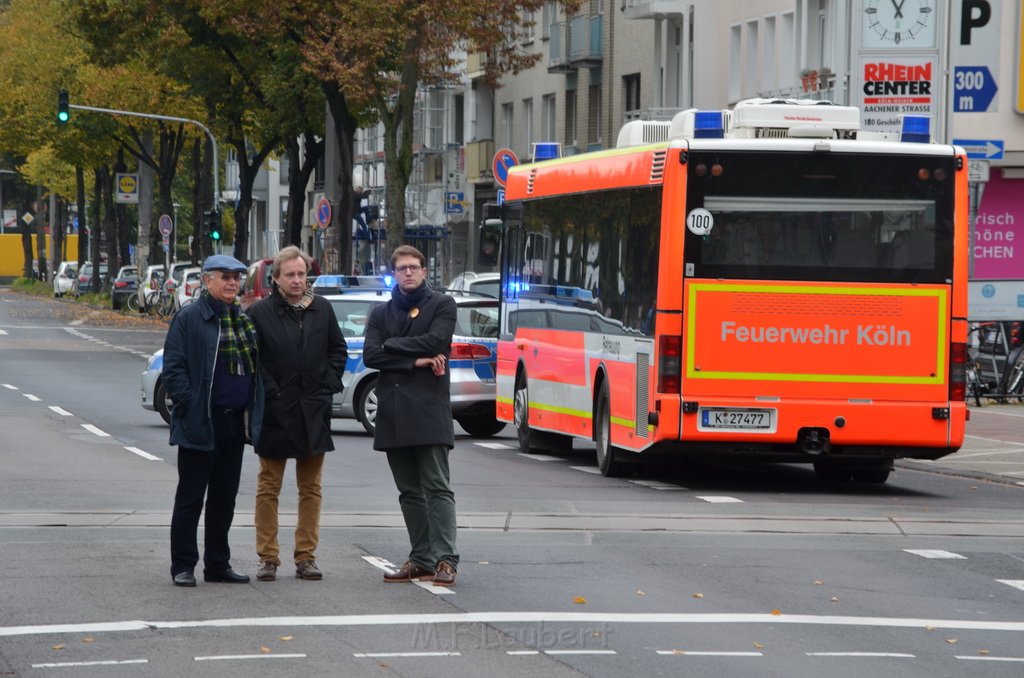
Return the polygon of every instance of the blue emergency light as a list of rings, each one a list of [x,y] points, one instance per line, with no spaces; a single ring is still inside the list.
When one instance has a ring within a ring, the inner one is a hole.
[[[930,117],[926,116],[915,116],[907,115],[902,118],[901,141],[908,142],[929,143],[931,139],[930,130]]]
[[[698,111],[695,113],[694,126],[694,138],[724,138],[724,117],[722,111]]]
[[[536,162],[559,158],[560,156],[560,144],[557,142],[538,142],[534,144],[534,155],[533,160]]]

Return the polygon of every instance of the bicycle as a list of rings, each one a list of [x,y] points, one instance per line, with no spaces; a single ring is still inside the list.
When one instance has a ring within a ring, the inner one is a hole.
[[[1019,400],[1024,394],[1024,350],[1018,352],[1018,354],[1012,366],[1006,373],[1004,383],[1003,393],[1008,397],[1017,397]]]

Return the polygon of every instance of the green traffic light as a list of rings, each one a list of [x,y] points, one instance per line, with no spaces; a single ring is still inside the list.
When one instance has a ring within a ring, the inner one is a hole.
[[[66,123],[69,121],[70,117],[69,96],[67,90],[61,89],[58,94],[58,104],[57,119],[59,123]]]
[[[217,241],[221,240],[220,239],[220,232],[216,230],[212,230],[210,234],[211,239]]]
[[[67,122],[70,116],[69,116],[68,112],[64,111],[61,111],[58,115],[58,117],[59,121],[63,122]]]

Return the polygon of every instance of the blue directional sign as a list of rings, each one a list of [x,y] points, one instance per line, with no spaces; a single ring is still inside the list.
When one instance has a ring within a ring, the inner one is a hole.
[[[1003,159],[1004,155],[1004,140],[986,140],[954,139],[951,143],[963,147],[966,152],[969,159],[979,159],[992,160]]]
[[[953,98],[954,112],[988,112],[991,106],[998,88],[994,78],[987,66],[964,66],[954,68],[953,85]]]

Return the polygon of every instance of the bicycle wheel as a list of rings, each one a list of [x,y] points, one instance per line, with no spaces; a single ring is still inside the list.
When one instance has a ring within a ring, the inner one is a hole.
[[[1024,387],[1024,351],[1019,351],[1012,367],[1008,371],[1006,375],[1004,387],[1004,393],[1008,396],[1015,396],[1020,397],[1022,394],[1022,387]]]

